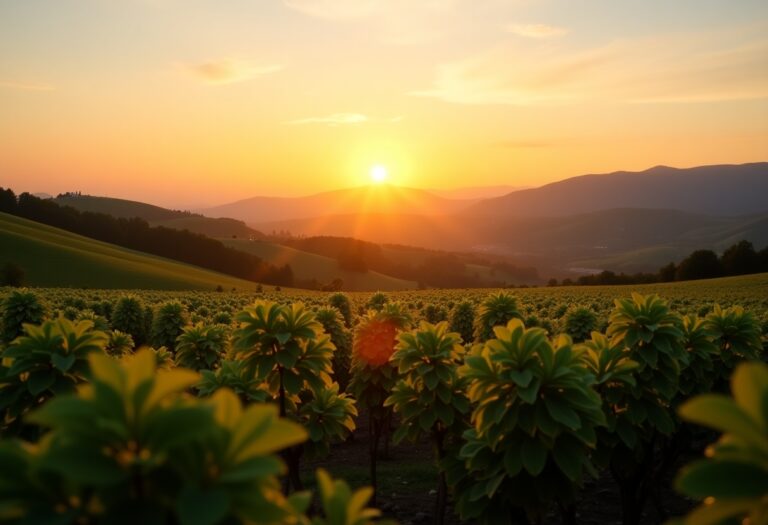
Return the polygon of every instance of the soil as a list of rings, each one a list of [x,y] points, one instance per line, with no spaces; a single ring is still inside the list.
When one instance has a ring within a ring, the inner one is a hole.
[[[434,465],[432,448],[428,442],[412,443],[405,441],[397,445],[390,445],[388,457],[381,457],[377,464],[379,483],[376,506],[381,509],[384,518],[393,519],[403,525],[432,524],[435,504],[437,481],[437,470]],[[329,456],[321,460],[303,461],[303,477],[308,488],[314,486],[313,478],[315,469],[324,468],[334,476],[345,479],[354,488],[369,485],[369,447],[368,422],[366,414],[361,414],[357,421],[358,427],[351,439],[334,445]],[[586,479],[576,512],[578,525],[622,525],[619,490],[608,472],[595,479]],[[642,525],[663,524],[668,518],[683,515],[692,509],[695,503],[680,496],[671,489],[674,472],[697,455],[691,452],[690,457],[680,459],[660,491],[661,506],[668,515],[664,516],[659,513],[659,505],[649,499],[641,521]],[[445,525],[466,524],[470,522],[460,520],[453,510],[449,497],[449,503],[445,513]],[[543,523],[547,525],[557,525],[562,523],[559,513],[553,512]]]

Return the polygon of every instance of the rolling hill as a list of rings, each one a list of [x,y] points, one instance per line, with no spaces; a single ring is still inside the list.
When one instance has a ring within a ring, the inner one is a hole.
[[[322,283],[328,283],[338,277],[344,282],[343,289],[350,291],[383,291],[417,289],[417,283],[388,276],[374,271],[356,272],[340,269],[337,261],[329,257],[303,251],[273,243],[255,240],[253,241],[237,239],[219,239],[227,246],[251,253],[273,264],[280,266],[284,264],[290,264],[297,283],[314,279]]]
[[[147,221],[153,226],[163,226],[176,229],[186,229],[192,232],[214,237],[263,238],[261,233],[249,227],[241,221],[229,218],[212,218],[177,210],[172,210],[141,202],[116,198],[71,194],[65,194],[54,199],[58,204],[69,206],[82,211],[108,214],[120,218],[127,218],[138,217]]]
[[[465,208],[475,201],[469,200],[443,198],[422,190],[389,185],[380,185],[354,188],[321,193],[304,197],[291,198],[269,197],[256,197],[198,211],[208,217],[230,217],[244,221],[250,225],[279,221],[361,213],[388,214],[407,213],[432,216],[454,213]]]
[[[13,262],[24,268],[26,284],[33,286],[55,287],[126,288],[174,290],[214,290],[218,286],[228,289],[251,290],[258,284],[193,266],[127,249],[81,236],[56,228],[0,212],[0,263]]]

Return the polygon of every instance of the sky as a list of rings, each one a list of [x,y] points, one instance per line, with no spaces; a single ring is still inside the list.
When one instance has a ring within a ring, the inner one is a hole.
[[[55,193],[71,191],[133,199],[179,208],[213,205],[259,195],[295,196],[367,184],[372,166],[385,166],[391,183],[412,187],[445,189],[489,185],[535,186],[581,174],[644,169],[661,164],[680,167],[768,160],[768,3],[763,0],[647,0],[643,2],[587,0],[0,0],[0,185],[22,191]]]

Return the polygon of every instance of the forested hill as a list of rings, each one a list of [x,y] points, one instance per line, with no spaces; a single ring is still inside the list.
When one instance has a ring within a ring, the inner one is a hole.
[[[0,211],[52,226],[98,240],[139,251],[191,264],[251,281],[286,286],[293,286],[293,273],[290,265],[276,266],[265,262],[256,256],[227,247],[220,242],[200,234],[160,226],[152,227],[145,220],[137,218],[116,218],[102,213],[82,212],[67,206],[62,206],[50,200],[38,198],[28,193],[23,193],[17,197],[12,190],[0,188]]]

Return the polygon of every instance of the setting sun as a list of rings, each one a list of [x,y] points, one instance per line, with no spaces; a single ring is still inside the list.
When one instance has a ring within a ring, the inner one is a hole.
[[[381,165],[375,165],[371,167],[369,174],[371,180],[375,183],[381,183],[385,181],[388,177],[388,172],[386,167]]]

